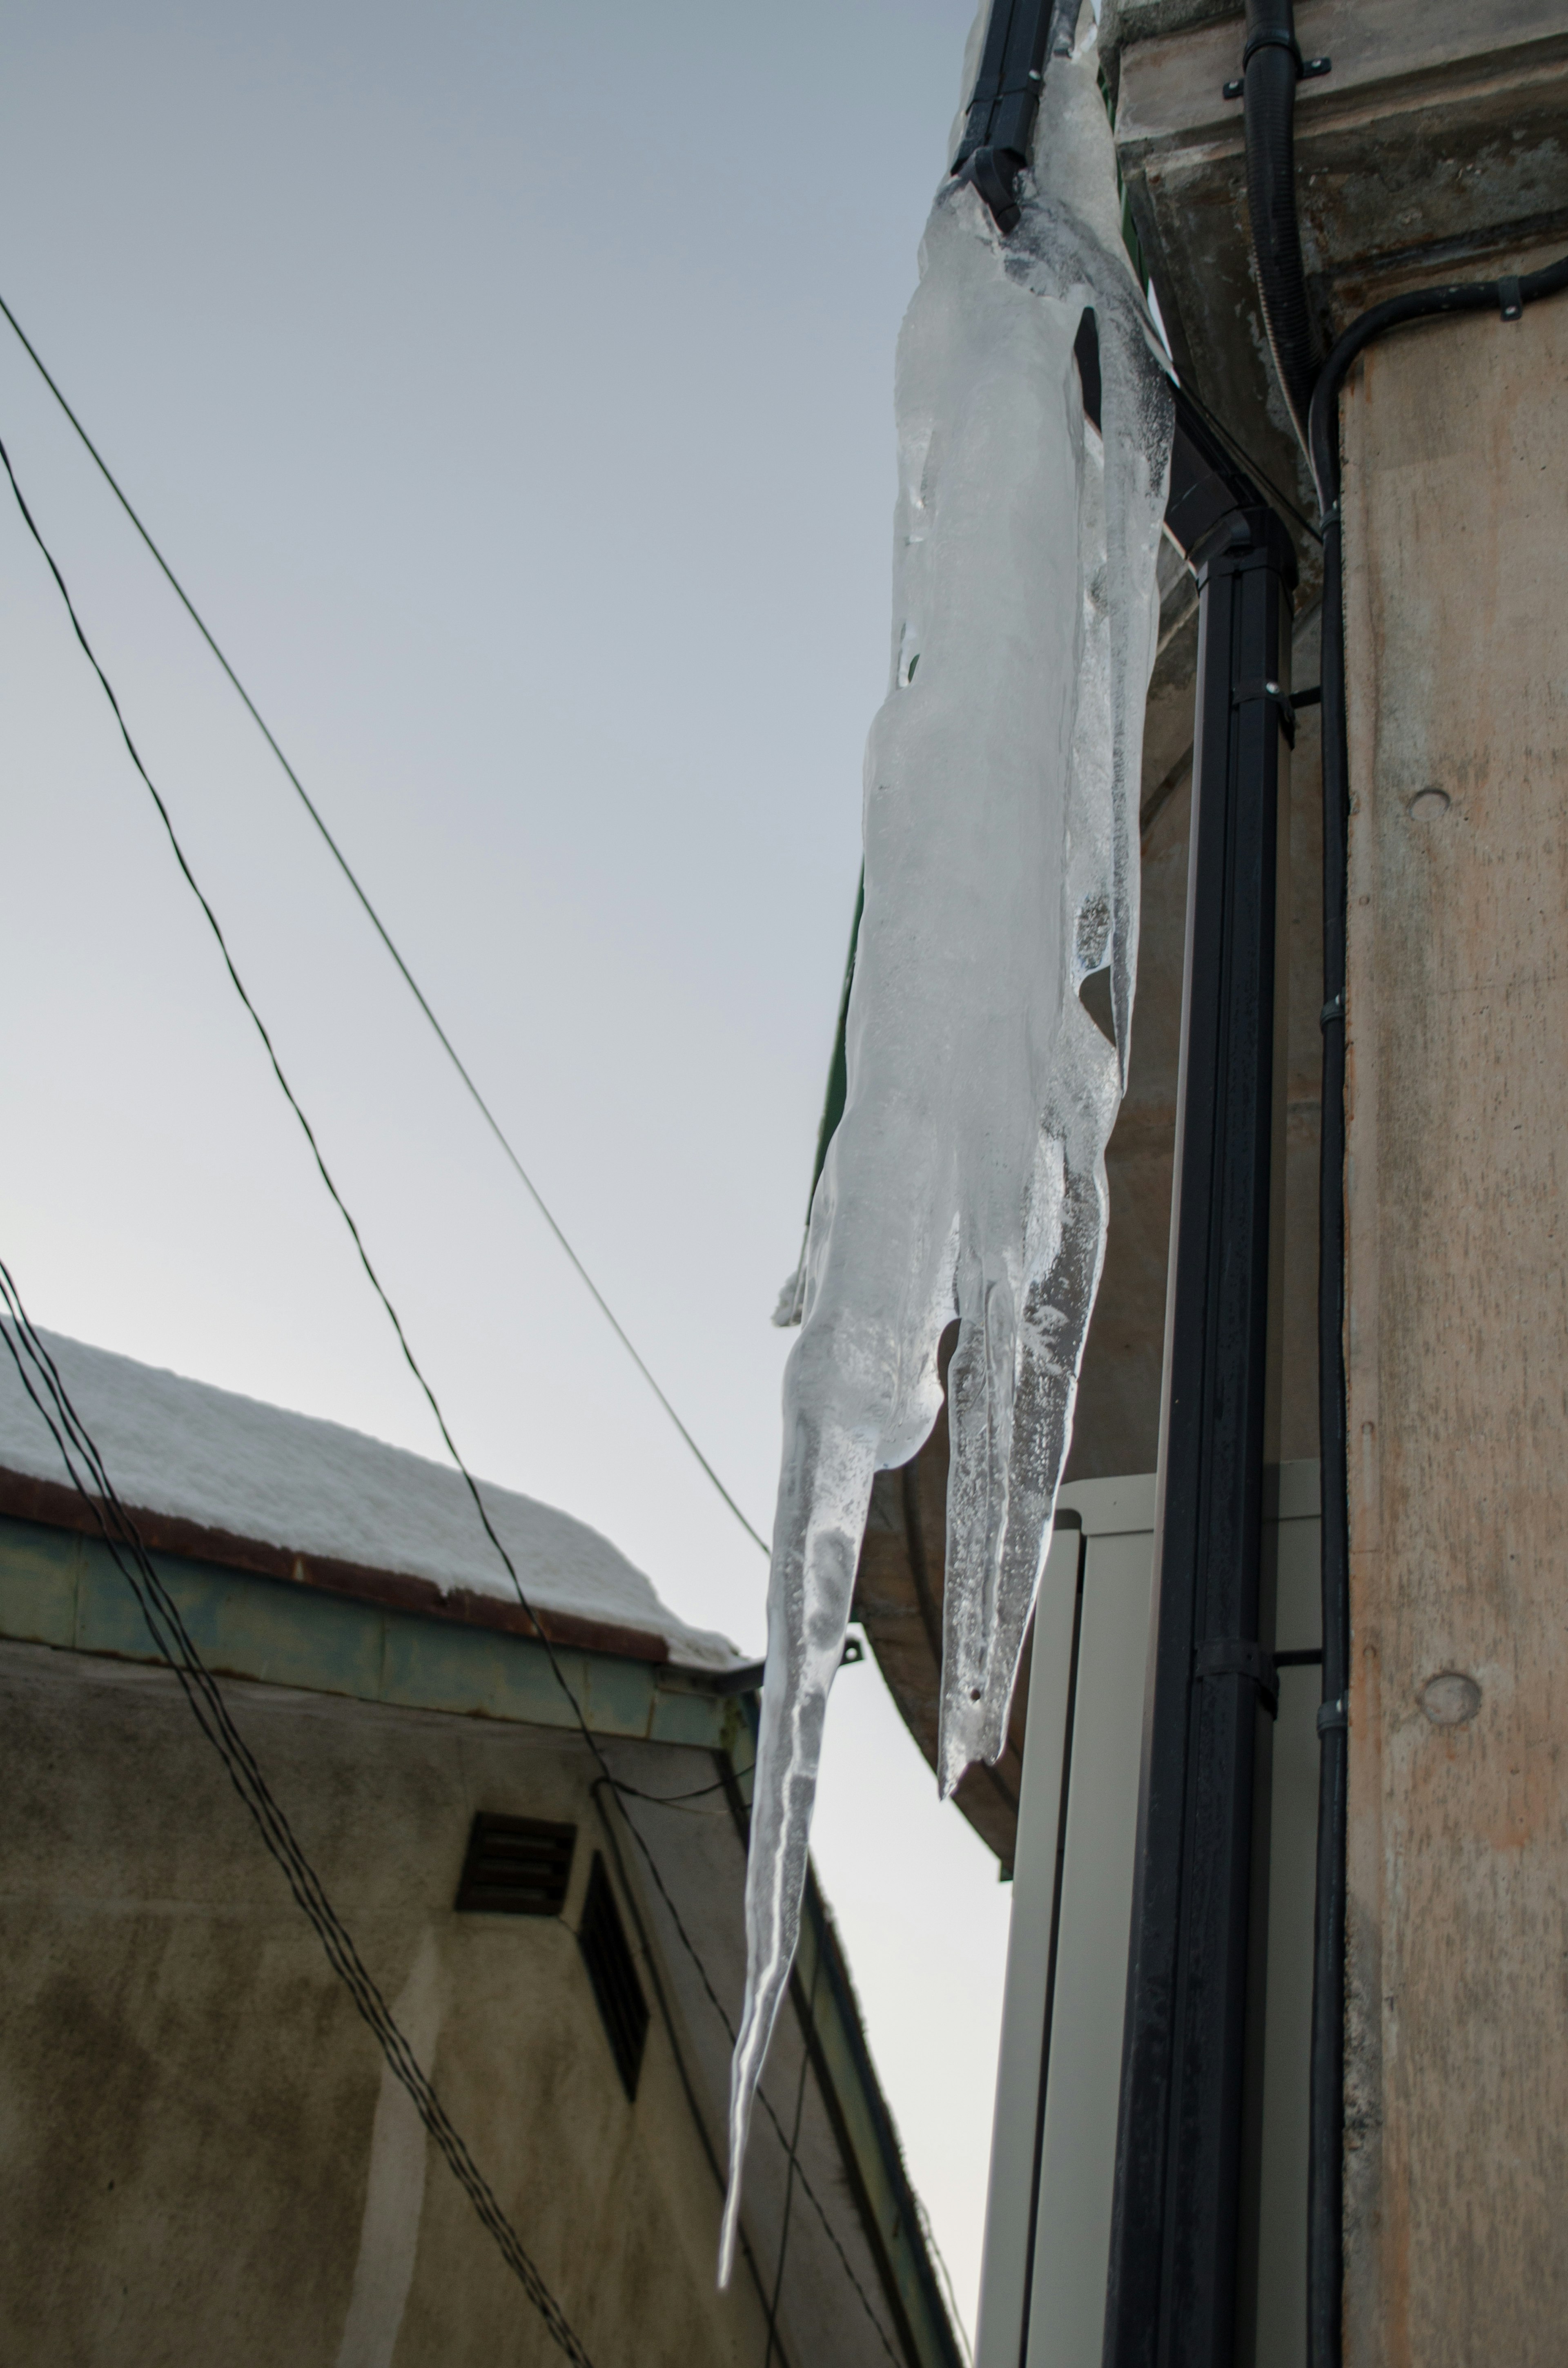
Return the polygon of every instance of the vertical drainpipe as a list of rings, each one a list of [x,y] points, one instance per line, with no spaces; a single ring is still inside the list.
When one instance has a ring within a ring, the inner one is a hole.
[[[1260,1727],[1278,1700],[1273,1661],[1259,1631],[1270,1274],[1278,827],[1287,735],[1294,736],[1288,676],[1294,553],[1278,518],[1262,507],[1233,512],[1192,552],[1200,586],[1199,683],[1176,1160],[1156,1515],[1153,1629],[1141,1794],[1104,2354],[1105,2368],[1232,2368],[1235,2349],[1242,2168],[1246,2150],[1249,1952],[1253,1922],[1254,1786]]]

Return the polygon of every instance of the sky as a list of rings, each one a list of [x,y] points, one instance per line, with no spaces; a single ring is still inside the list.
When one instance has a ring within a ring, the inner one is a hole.
[[[785,1336],[767,1320],[798,1250],[858,867],[860,752],[888,666],[893,344],[957,96],[970,0],[799,0],[789,11],[673,0],[659,7],[280,0],[270,9],[18,0],[0,92],[0,287],[249,686],[566,1234],[754,1525],[771,1525]],[[68,1334],[433,1454],[440,1444],[127,757],[47,572],[7,495],[0,505],[0,640],[7,926],[0,933],[0,1247],[36,1320]],[[0,434],[245,980],[471,1465],[602,1529],[685,1617],[762,1650],[766,1565],[694,1463],[512,1176],[273,760],[2,322]],[[813,1847],[852,1961],[875,2058],[967,2318],[977,2289],[1008,1897],[991,1857],[936,1787],[869,1660],[835,1691]]]

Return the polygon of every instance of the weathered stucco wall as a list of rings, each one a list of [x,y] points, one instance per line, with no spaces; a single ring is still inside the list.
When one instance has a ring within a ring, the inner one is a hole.
[[[1355,2368],[1429,2368],[1475,2361],[1548,2368],[1568,2340],[1568,1311],[1562,1204],[1568,1149],[1568,301],[1557,299],[1506,324],[1493,313],[1405,331],[1373,347],[1349,382],[1343,408],[1352,792],[1348,1025],[1348,1350],[1353,1637],[1350,1871],[1346,2360]]]
[[[0,1996],[0,2357],[39,2368],[221,2361],[226,2368],[418,2368],[479,2360],[534,2368],[560,2356],[393,2080],[174,1685],[163,1671],[36,1645],[0,1644],[0,1780],[8,1812],[0,1902],[6,1975]],[[722,2082],[723,2035],[682,2024],[692,1977],[650,1960],[637,1919],[648,1906],[619,1896],[653,2015],[636,2101],[620,2086],[574,1935],[595,1848],[614,1855],[586,1749],[562,1734],[230,1681],[236,1718],[452,2116],[599,2368],[760,2362],[767,2342],[757,2283],[742,2266],[726,2298],[713,2292],[719,2192],[651,1986],[660,1973],[699,2095]],[[567,1821],[578,1827],[571,1886],[561,1918],[457,1915],[452,1906],[472,1815],[480,1808]],[[741,1845],[722,1794],[653,1816],[676,1896],[696,1928],[724,1990],[738,1984]],[[887,2354],[797,2188],[779,2355],[794,2362],[882,2361]],[[803,2157],[868,2294],[877,2286],[814,2089],[809,2083]],[[625,1744],[609,1747],[634,1782],[672,1793],[714,1782],[710,1754]],[[766,2134],[756,2146],[751,2235],[770,2284],[782,2196],[782,2158]],[[781,2113],[793,2112],[801,2043],[787,2016],[767,2083]]]

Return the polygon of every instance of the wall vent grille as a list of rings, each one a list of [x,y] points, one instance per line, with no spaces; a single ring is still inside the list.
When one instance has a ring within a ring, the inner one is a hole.
[[[602,1857],[595,1852],[579,1932],[580,1946],[620,2078],[630,2100],[635,2098],[650,2015]]]
[[[481,1812],[474,1817],[456,1901],[458,1911],[532,1916],[559,1916],[563,1906],[569,1883],[575,1836],[574,1826]]]

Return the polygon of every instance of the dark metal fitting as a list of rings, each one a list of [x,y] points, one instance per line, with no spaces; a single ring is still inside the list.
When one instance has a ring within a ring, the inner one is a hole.
[[[1321,1704],[1316,1714],[1316,1725],[1319,1736],[1324,1736],[1332,1732],[1347,1730],[1347,1712],[1344,1698]]]
[[[1332,72],[1333,61],[1326,54],[1303,61],[1293,36],[1281,28],[1259,29],[1249,38],[1243,54],[1244,77],[1227,81],[1221,87],[1221,97],[1226,102],[1244,98],[1244,73],[1247,64],[1260,48],[1277,47],[1285,49],[1293,56],[1298,80],[1321,78]]]
[[[1523,302],[1520,279],[1517,275],[1500,278],[1497,283],[1500,313],[1503,321],[1516,321],[1522,317]]]
[[[1293,59],[1299,76],[1302,70],[1303,63],[1298,42],[1293,32],[1281,26],[1258,27],[1249,34],[1244,48],[1242,63],[1244,74],[1253,57],[1262,49],[1275,47],[1286,50]]]
[[[1346,1016],[1344,995],[1340,993],[1324,1004],[1320,1015],[1320,1028],[1325,1028],[1336,1022],[1343,1023]]]
[[[1301,708],[1322,705],[1322,686],[1318,685],[1301,689],[1294,689],[1291,694],[1294,706],[1299,712]]]
[[[1067,57],[1072,55],[1082,0],[1056,0],[1048,33],[1049,55]]]
[[[1009,233],[1022,216],[1016,196],[1017,180],[1025,168],[1026,159],[1011,151],[983,147],[974,152],[955,167],[952,178],[972,185],[1004,235]]]
[[[1294,748],[1296,734],[1295,710],[1290,697],[1277,681],[1269,680],[1252,680],[1239,683],[1233,695],[1233,707],[1238,707],[1256,700],[1268,700],[1276,705],[1279,722],[1289,746]]]
[[[1252,1682],[1256,1688],[1264,1706],[1272,1719],[1278,1715],[1278,1681],[1274,1657],[1256,1641],[1231,1638],[1210,1638],[1198,1645],[1193,1676],[1199,1680],[1235,1676]]]

